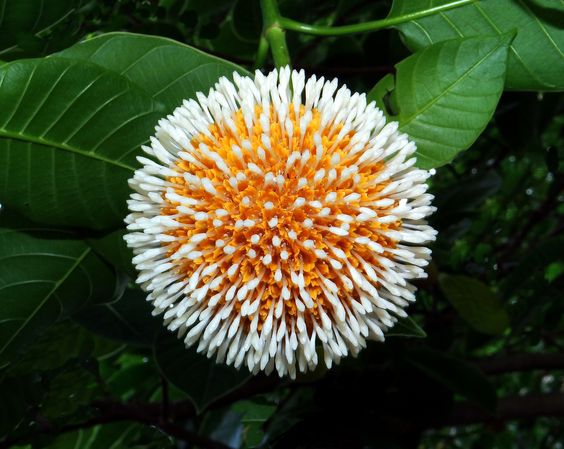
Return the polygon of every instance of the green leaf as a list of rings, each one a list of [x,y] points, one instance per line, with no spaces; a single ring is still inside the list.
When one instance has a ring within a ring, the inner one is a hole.
[[[0,69],[0,102],[10,106],[0,109],[0,193],[6,204],[32,220],[55,225],[87,226],[97,229],[120,226],[126,213],[126,198],[130,190],[126,182],[134,170],[136,152],[149,136],[150,131],[165,109],[132,83],[113,72],[90,63],[57,58],[13,62]]]
[[[485,284],[475,279],[461,275],[446,275],[444,274],[439,277],[439,284],[445,296],[461,317],[473,328],[479,332],[486,334],[497,335],[501,334],[509,327],[509,319],[507,314],[501,303],[493,291]]]
[[[564,9],[559,1],[549,2],[554,6],[554,10],[547,10],[528,0],[483,0],[434,14],[412,21],[397,26],[409,47],[415,50],[449,39],[497,34],[502,35],[516,30],[517,34],[510,47],[508,62],[506,85],[507,89],[526,90],[564,90],[564,30],[563,24]],[[389,18],[414,13],[452,2],[452,0],[394,0]]]
[[[198,410],[203,411],[207,405],[238,387],[248,380],[250,376],[249,372],[244,368],[240,371],[224,364],[216,364],[214,360],[196,352],[195,348],[185,348],[183,342],[167,331],[163,331],[157,339],[154,348],[154,357],[161,372],[169,381],[188,395]]]
[[[41,402],[41,412],[43,417],[53,422],[79,418],[82,411],[90,401],[104,393],[102,386],[96,379],[98,371],[98,362],[92,358],[82,360],[71,360],[60,369],[46,373],[42,378],[45,389]]]
[[[46,332],[38,337],[31,345],[27,347],[25,353],[15,362],[8,367],[9,372],[19,374],[52,370],[60,367],[70,360],[76,358],[83,358],[91,357],[95,350],[96,343],[92,335],[77,324],[68,320],[62,322],[50,327]]]
[[[86,307],[73,315],[73,319],[89,330],[104,337],[134,345],[145,346],[151,345],[157,333],[162,326],[160,318],[152,316],[152,307],[145,300],[146,294],[136,289],[127,289],[119,300],[114,302]]]
[[[154,363],[149,359],[141,356],[139,362],[128,366],[122,366],[114,371],[111,377],[106,380],[107,387],[113,396],[118,397],[123,401],[127,401],[133,398],[137,400],[149,400],[151,396],[160,385],[161,379]]]
[[[22,45],[30,38],[37,38],[46,34],[51,29],[63,20],[76,12],[82,1],[80,0],[51,0],[47,6],[44,0],[28,0],[24,1],[12,0],[0,0],[0,35],[0,55],[14,57],[23,51]]]
[[[185,98],[194,98],[197,91],[206,93],[218,80],[221,76],[232,77],[233,72],[249,75],[246,70],[230,62],[205,53],[197,49],[166,38],[126,33],[109,33],[78,44],[57,54],[58,58],[87,61],[119,74],[134,84],[165,107],[166,114],[171,113]]]
[[[423,168],[438,167],[451,161],[457,153],[468,148],[477,138],[486,126],[492,116],[502,92],[505,73],[507,53],[510,36],[501,37],[483,37],[446,41],[427,47],[404,60],[397,65],[395,95],[400,112],[391,118],[400,122],[400,130],[408,134],[417,144],[417,164]]]
[[[394,326],[386,335],[388,337],[404,337],[423,338],[428,337],[426,333],[413,319],[409,317],[399,318],[397,322]]]
[[[113,423],[111,424],[101,425],[86,429],[80,429],[76,431],[63,434],[50,443],[49,448],[54,449],[122,449],[134,446],[133,442],[140,427],[138,424],[124,423]]]
[[[367,95],[367,101],[375,101],[377,105],[384,113],[388,117],[397,114],[397,111],[392,108],[389,100],[395,86],[395,79],[393,74],[387,74],[371,89]]]
[[[127,183],[136,165],[135,157],[152,133],[157,121],[198,91],[207,91],[221,75],[231,75],[237,66],[171,40],[162,38],[118,33],[92,39],[46,59],[16,61],[0,68],[0,104],[9,106],[0,109],[0,196],[5,204],[35,221],[56,225],[89,227],[96,229],[108,229],[120,227],[127,212],[126,199],[130,191]]]
[[[482,406],[487,410],[493,413],[496,410],[497,402],[496,392],[494,387],[478,368],[460,359],[436,350],[426,347],[418,347],[415,349],[411,350],[405,354],[405,361],[410,364],[456,393]]]
[[[58,320],[88,303],[99,303],[111,300],[117,295],[121,287],[113,270],[100,259],[87,244],[79,240],[74,240],[72,234],[31,225],[6,226],[7,219],[3,219],[0,223],[0,252],[1,256],[0,271],[0,363],[6,362],[46,329]]]
[[[247,449],[253,448],[259,446],[264,438],[265,433],[264,432],[263,427],[276,410],[276,405],[265,403],[259,403],[255,401],[240,401],[233,406],[232,410],[239,412],[242,416],[242,423],[244,427],[244,448]]]
[[[241,414],[231,409],[232,408],[218,408],[207,411],[204,416],[199,430],[201,434],[208,436],[212,440],[222,443],[230,447],[242,449],[243,438],[244,429]]]

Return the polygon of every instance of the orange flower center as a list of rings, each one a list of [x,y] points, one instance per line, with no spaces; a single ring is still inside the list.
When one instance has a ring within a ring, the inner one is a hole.
[[[379,267],[378,257],[369,246],[358,241],[371,241],[384,248],[379,256],[387,256],[386,248],[395,248],[396,242],[382,235],[380,231],[400,228],[401,222],[371,219],[387,215],[387,211],[397,205],[397,200],[378,206],[379,193],[390,181],[379,181],[377,177],[385,167],[383,162],[359,164],[361,151],[351,154],[349,144],[355,133],[351,131],[342,136],[343,123],[321,127],[321,113],[313,108],[309,122],[303,120],[305,108],[301,105],[298,118],[291,106],[286,122],[281,124],[274,110],[270,110],[267,131],[261,128],[262,107],[256,106],[253,129],[250,133],[241,109],[233,115],[233,124],[211,124],[208,135],[202,134],[190,142],[198,154],[198,158],[180,158],[173,168],[179,175],[167,179],[176,185],[176,194],[194,200],[185,214],[182,204],[163,195],[167,205],[160,210],[162,215],[181,215],[174,219],[183,225],[170,233],[177,238],[168,244],[170,256],[188,242],[198,240],[193,258],[178,258],[178,272],[188,279],[198,270],[217,264],[217,271],[203,278],[203,283],[211,283],[204,302],[235,285],[238,290],[247,285],[247,291],[237,300],[231,314],[239,313],[246,300],[250,304],[258,300],[258,306],[244,317],[249,325],[258,314],[259,331],[272,309],[283,302],[287,326],[303,310],[306,325],[310,331],[314,320],[320,321],[319,309],[323,308],[331,315],[326,293],[329,280],[336,287],[338,300],[350,308],[352,301],[358,301],[359,293],[349,278],[349,266],[366,276],[367,266]],[[225,293],[217,303],[218,308],[225,304]],[[368,217],[366,209],[370,209],[374,214]],[[271,139],[260,138],[266,132]]]

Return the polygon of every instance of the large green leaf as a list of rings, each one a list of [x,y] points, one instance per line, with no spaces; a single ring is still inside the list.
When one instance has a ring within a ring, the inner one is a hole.
[[[0,112],[0,192],[7,206],[14,208],[31,219],[44,223],[104,228],[120,225],[126,212],[125,202],[129,189],[126,182],[134,170],[135,154],[148,137],[155,123],[164,113],[164,108],[131,82],[113,72],[91,63],[57,58],[13,62],[0,69],[0,102],[5,105]]]
[[[222,75],[231,78],[234,71],[244,74],[249,74],[243,68],[226,61],[170,39],[157,37],[124,33],[109,33],[81,43],[59,53],[55,57],[88,61],[114,72],[130,81],[154,99],[165,106],[166,113],[172,112],[174,108],[180,105],[183,99],[194,97],[196,92],[201,91],[207,93]]]
[[[560,0],[550,2],[554,9],[543,8],[528,0],[483,0],[471,2],[466,5],[437,13],[399,25],[397,25],[409,47],[415,50],[446,40],[455,38],[507,33],[517,31],[517,34],[510,47],[507,74],[506,87],[510,89],[525,90],[564,90],[564,26],[564,7]],[[414,13],[452,2],[452,0],[394,0],[389,17],[395,17],[406,14]]]
[[[198,410],[203,411],[207,405],[238,387],[251,376],[245,367],[239,371],[232,367],[222,364],[216,364],[214,360],[196,352],[195,348],[185,348],[183,342],[167,331],[163,331],[157,339],[154,348],[154,357],[162,373],[169,381],[188,395]]]
[[[152,133],[156,122],[197,91],[207,91],[221,75],[231,75],[237,66],[165,38],[117,33],[90,40],[49,58],[14,62],[0,67],[0,160],[0,195],[4,203],[35,221],[56,225],[77,226],[105,229],[119,226],[127,212],[125,202],[129,192],[127,181],[135,167],[135,156]]]
[[[88,245],[79,240],[74,240],[72,234],[25,225],[6,227],[3,219],[0,225],[0,364],[6,363],[24,347],[59,319],[88,303],[100,303],[111,300],[119,291],[120,286],[112,269],[96,255]]]
[[[397,115],[389,114],[391,119],[399,121],[401,131],[406,132],[417,144],[417,162],[420,167],[426,168],[437,167],[449,162],[459,152],[467,148],[476,140],[488,123],[493,114],[503,89],[508,47],[511,36],[481,37],[446,41],[427,47],[404,60],[396,66],[396,80],[393,94],[399,111]],[[378,85],[369,93],[369,99],[385,103],[382,99],[376,99],[377,94],[389,91],[390,78],[385,78],[381,81],[386,84],[386,90]]]
[[[509,327],[509,319],[507,314],[501,303],[495,294],[488,286],[477,280],[463,275],[441,275],[439,279],[441,288],[446,297],[462,318],[471,326],[476,330],[483,333],[496,335],[504,332]]]
[[[0,0],[0,56],[15,56],[24,51],[27,43],[35,38],[37,40],[60,22],[72,14],[81,6],[82,0],[51,0],[47,3],[43,0]]]

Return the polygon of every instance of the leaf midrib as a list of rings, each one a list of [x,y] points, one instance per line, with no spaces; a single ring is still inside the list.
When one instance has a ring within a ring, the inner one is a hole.
[[[85,151],[75,147],[62,143],[53,141],[46,139],[25,134],[16,133],[2,128],[0,128],[0,139],[12,139],[28,143],[32,143],[61,150],[80,155],[80,156],[96,160],[130,171],[134,171],[135,168],[127,164],[122,163],[118,161],[109,159],[96,153]]]
[[[403,127],[410,123],[412,121],[418,116],[422,114],[430,108],[435,104],[443,97],[451,91],[457,84],[463,80],[477,67],[481,64],[503,45],[497,45],[483,57],[474,64],[467,69],[462,76],[458,78],[445,89],[441,91],[441,93],[426,104],[424,105],[422,109],[416,111],[410,116],[404,120],[400,120],[400,126]]]
[[[80,265],[87,255],[91,252],[91,248],[86,248],[81,255],[77,257],[75,261],[72,265],[58,281],[56,281],[52,288],[45,296],[33,311],[26,319],[18,329],[14,331],[14,332],[8,340],[0,349],[0,355],[3,354],[6,349],[21,332],[26,327],[29,322],[54,294],[57,290],[68,278],[76,269]]]

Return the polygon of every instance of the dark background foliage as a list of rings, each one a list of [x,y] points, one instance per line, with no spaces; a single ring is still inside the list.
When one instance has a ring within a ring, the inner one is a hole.
[[[0,164],[11,169],[0,173],[2,211],[0,241],[0,369],[0,448],[227,448],[443,448],[560,449],[564,440],[564,355],[563,298],[564,280],[564,99],[550,77],[552,72],[564,79],[563,62],[558,66],[531,69],[533,82],[508,71],[505,90],[487,127],[467,150],[436,171],[431,187],[438,210],[431,222],[439,231],[428,279],[419,283],[418,301],[408,309],[411,319],[394,328],[384,344],[372,343],[355,359],[349,358],[328,372],[322,369],[293,381],[260,375],[252,377],[206,360],[165,332],[131,281],[135,274],[118,225],[124,198],[100,208],[80,195],[82,207],[61,213],[58,201],[29,209],[22,197],[33,204],[34,192],[45,182],[31,163],[27,181],[21,165],[12,165],[10,145],[19,146],[23,133],[2,125],[0,141],[15,140],[0,147]],[[262,30],[260,3],[249,0],[174,0],[68,1],[39,2],[0,0],[0,59],[6,62],[27,58],[39,58],[68,48],[82,39],[117,30],[171,38],[252,70]],[[288,31],[287,38],[293,66],[312,74],[338,78],[355,90],[367,93],[413,51],[425,46],[410,25],[353,35],[321,37]],[[392,5],[389,1],[335,0],[281,0],[282,15],[319,26],[354,24],[386,17]],[[530,21],[562,27],[564,12],[559,1],[522,0]],[[139,129],[148,129],[139,142],[128,142],[137,149],[150,133],[155,121],[177,103],[151,92]],[[70,274],[50,285],[36,284],[16,296],[7,296],[6,290],[29,279],[54,279],[59,270]],[[402,112],[401,94],[382,94],[377,98],[392,116]],[[37,303],[31,299],[44,291],[56,293],[57,301]],[[4,109],[11,98],[6,84],[0,86],[0,100]],[[59,163],[57,179],[67,179],[66,163]],[[18,154],[44,142],[37,140],[17,148]],[[422,22],[417,29],[438,30],[439,24]],[[104,201],[101,186],[87,199]],[[415,1],[396,2],[393,7],[409,9]],[[27,330],[16,334],[11,323],[23,323]],[[66,64],[63,56],[40,64]],[[274,67],[268,58],[262,69]],[[81,276],[90,276],[87,287]],[[231,65],[216,76],[233,70]],[[74,201],[73,193],[62,200]]]

